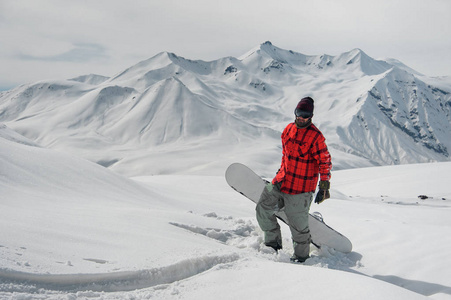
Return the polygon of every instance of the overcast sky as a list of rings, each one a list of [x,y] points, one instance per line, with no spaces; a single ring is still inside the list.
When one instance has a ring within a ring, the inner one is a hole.
[[[21,84],[50,79],[65,79],[92,73],[111,76],[136,63],[164,51],[172,52],[188,59],[209,61],[228,56],[239,56],[265,41],[271,41],[275,46],[309,55],[338,55],[358,47],[374,59],[396,58],[417,71],[429,76],[451,75],[451,0],[220,0],[130,0],[126,1],[112,0],[0,0],[0,90],[8,89]]]

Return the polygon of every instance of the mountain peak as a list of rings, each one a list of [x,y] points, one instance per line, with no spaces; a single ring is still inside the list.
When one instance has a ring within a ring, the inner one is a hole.
[[[258,64],[257,68],[262,68],[264,69],[275,64],[286,64],[295,65],[300,63],[305,63],[306,57],[305,55],[290,50],[286,50],[273,45],[270,41],[267,41],[252,49],[243,55],[238,59],[248,64],[254,62]]]
[[[409,67],[400,61],[396,59],[392,58],[385,58],[387,59],[383,59],[383,60],[391,65],[395,66],[400,69],[412,74],[420,76],[423,76],[423,74]]]
[[[267,41],[265,42],[261,44],[260,44],[259,48],[264,51],[270,51],[270,52],[278,49],[279,50],[283,50],[273,45],[270,41]]]
[[[348,52],[343,53],[339,55],[334,58],[336,64],[340,65],[345,66],[350,70],[363,72],[366,75],[374,75],[381,74],[387,71],[393,67],[385,61],[376,60],[367,55],[364,51],[358,48],[356,48]]]
[[[349,72],[360,72],[366,75],[373,75],[382,74],[393,67],[386,62],[376,60],[367,55],[364,51],[358,48],[349,51],[336,56],[326,55],[306,55],[290,50],[286,50],[273,45],[270,41],[266,41],[245,54],[239,59],[248,64],[258,64],[254,69],[259,69],[267,70],[277,64],[279,71],[285,63],[292,67],[296,67],[311,71],[340,69]]]

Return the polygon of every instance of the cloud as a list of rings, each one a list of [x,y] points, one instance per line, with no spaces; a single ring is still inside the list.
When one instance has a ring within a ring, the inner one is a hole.
[[[118,0],[76,1],[66,0],[42,0],[0,1],[0,33],[2,37],[0,49],[0,85],[7,86],[50,77],[74,77],[85,73],[112,74],[163,51],[173,52],[188,59],[214,60],[227,56],[238,57],[262,42],[269,40],[276,46],[309,55],[337,55],[358,47],[373,58],[393,57],[425,75],[449,75],[451,56],[451,20],[448,16],[451,6],[451,0],[385,0],[375,1],[345,0],[341,1],[327,0],[308,1],[304,0],[235,0],[219,2],[208,0],[179,1],[175,0],[134,0],[132,6],[129,2]]]
[[[81,62],[85,62],[102,60],[103,61],[108,59],[109,57],[106,52],[106,48],[101,45],[97,44],[87,43],[76,43],[78,44],[73,44],[73,48],[68,51],[59,54],[47,56],[43,56],[23,54],[18,54],[17,58],[24,60],[30,60],[56,62],[72,62],[76,63]]]

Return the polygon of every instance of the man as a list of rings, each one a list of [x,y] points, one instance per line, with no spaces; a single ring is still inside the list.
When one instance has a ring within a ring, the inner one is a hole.
[[[330,197],[329,193],[330,183],[331,158],[325,142],[325,138],[319,130],[312,122],[314,106],[314,100],[308,96],[299,102],[295,110],[295,122],[288,124],[281,135],[283,149],[281,166],[272,182],[268,184],[262,193],[256,208],[257,221],[264,232],[265,240],[265,245],[271,247],[277,251],[282,248],[282,239],[279,225],[275,216],[275,209],[280,209],[284,207],[289,223],[293,242],[294,254],[291,260],[297,262],[303,262],[308,259],[311,239],[308,221],[309,210],[318,179],[320,177],[319,191],[315,199],[315,203],[320,203]]]

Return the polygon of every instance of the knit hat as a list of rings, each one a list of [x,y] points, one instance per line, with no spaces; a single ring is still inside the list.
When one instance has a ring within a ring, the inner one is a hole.
[[[296,117],[300,117],[307,118],[311,117],[313,115],[314,105],[314,100],[310,97],[306,97],[302,99],[299,102],[296,107],[295,112]]]

